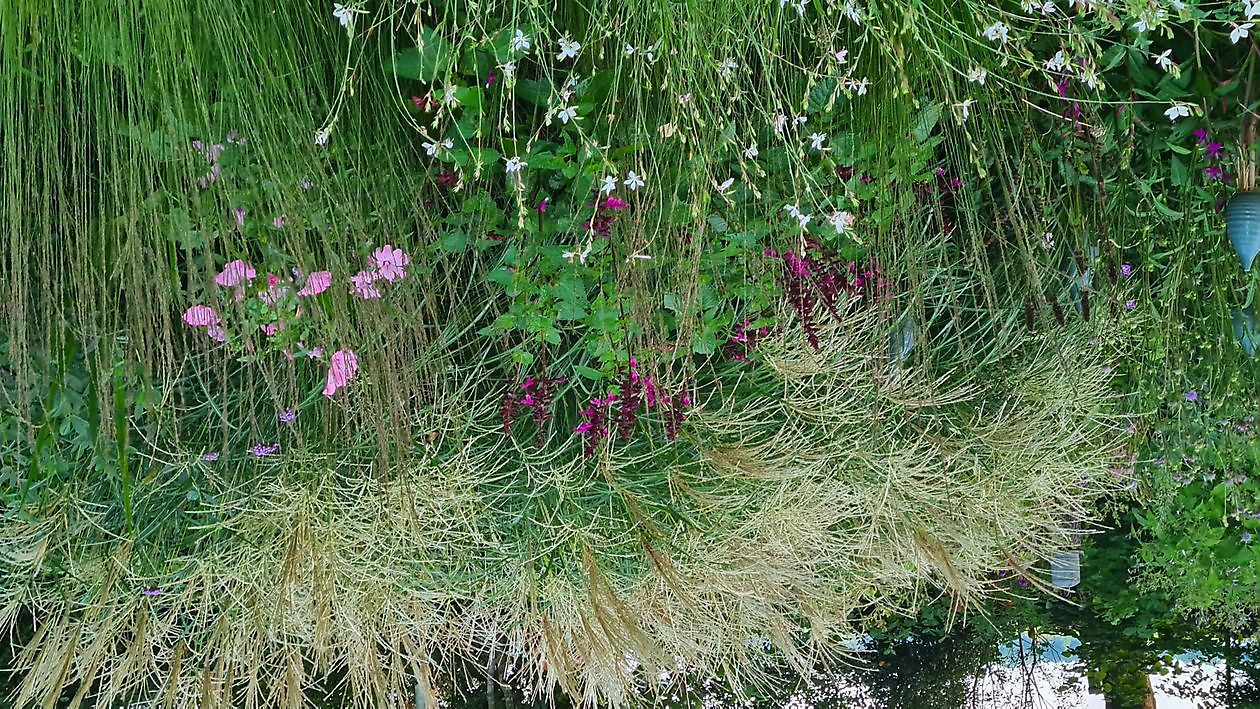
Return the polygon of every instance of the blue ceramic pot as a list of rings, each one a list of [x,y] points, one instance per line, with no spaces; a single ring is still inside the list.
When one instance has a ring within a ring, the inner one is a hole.
[[[1257,329],[1254,310],[1250,308],[1243,310],[1235,307],[1231,312],[1234,332],[1236,337],[1248,355],[1254,357],[1256,352],[1257,346],[1260,342],[1260,333]]]
[[[1260,250],[1260,193],[1252,192],[1239,192],[1230,199],[1225,211],[1229,237],[1245,271],[1250,271],[1252,264]]]

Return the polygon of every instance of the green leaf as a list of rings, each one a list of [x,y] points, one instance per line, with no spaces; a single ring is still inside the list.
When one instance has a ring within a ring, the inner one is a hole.
[[[601,381],[604,377],[603,373],[595,369],[581,365],[574,365],[573,370],[578,374],[592,381]]]
[[[940,119],[942,111],[942,104],[938,103],[933,103],[924,107],[917,118],[913,130],[913,135],[916,141],[920,143],[925,143],[931,134]]]
[[[452,59],[451,47],[444,37],[431,28],[422,28],[418,46],[402,50],[394,56],[391,64],[384,68],[400,77],[413,79],[426,83],[432,83],[436,77],[449,69]]]
[[[448,232],[448,233],[442,237],[441,244],[442,249],[449,253],[457,253],[466,249],[469,242],[469,236],[465,233],[461,231]]]
[[[543,81],[528,79],[517,79],[514,91],[517,98],[540,107],[546,107],[551,95],[551,87],[549,83]]]

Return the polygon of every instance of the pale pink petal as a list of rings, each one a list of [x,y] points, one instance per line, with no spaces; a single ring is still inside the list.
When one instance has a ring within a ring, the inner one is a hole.
[[[298,291],[297,295],[302,296],[313,296],[323,292],[331,286],[331,272],[327,271],[318,271],[308,275],[305,287]]]
[[[396,249],[391,245],[387,244],[375,250],[373,256],[381,277],[390,282],[405,277],[406,273],[404,267],[410,265],[409,257],[400,249]]]
[[[224,342],[226,338],[226,333],[220,324],[210,325],[206,333],[213,339],[218,342]]]
[[[185,323],[191,326],[200,327],[216,325],[219,321],[219,317],[211,307],[203,305],[196,305],[191,307],[183,314],[182,318]]]
[[[357,357],[352,351],[340,350],[332,355],[325,388],[323,394],[329,397],[333,396],[337,390],[346,386],[348,382],[357,373]]]
[[[227,264],[222,272],[216,276],[215,281],[219,286],[228,287],[236,286],[243,281],[252,281],[256,276],[256,271],[251,265],[243,260],[238,259]]]

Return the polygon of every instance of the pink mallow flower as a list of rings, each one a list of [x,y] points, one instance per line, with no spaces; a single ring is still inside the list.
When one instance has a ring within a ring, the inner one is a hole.
[[[409,257],[401,249],[397,249],[388,244],[375,250],[373,254],[377,269],[381,277],[388,281],[392,282],[397,279],[402,279],[407,275],[403,268],[410,265]]]
[[[377,299],[381,298],[381,292],[372,284],[382,277],[377,271],[364,270],[349,279],[354,287],[353,291],[354,295],[364,299]]]
[[[332,275],[330,271],[319,271],[308,274],[305,287],[298,291],[296,295],[306,297],[313,296],[323,292],[330,287]]]
[[[327,377],[326,387],[323,392],[324,396],[332,397],[339,389],[344,388],[357,372],[357,358],[354,352],[345,350],[339,350],[332,355],[330,367]]]
[[[244,281],[252,281],[256,276],[256,271],[248,262],[238,259],[227,264],[222,272],[216,276],[215,283],[220,286],[227,287],[231,287],[236,286]]]
[[[211,306],[201,305],[194,305],[184,312],[182,317],[183,321],[190,326],[197,327],[205,327],[217,325],[220,321],[219,317]]]

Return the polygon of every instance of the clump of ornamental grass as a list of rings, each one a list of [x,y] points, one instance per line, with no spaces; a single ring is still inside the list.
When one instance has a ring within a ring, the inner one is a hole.
[[[767,384],[739,396],[702,398],[675,446],[608,446],[593,462],[574,452],[505,457],[495,397],[458,416],[459,396],[443,399],[432,416],[449,421],[424,448],[393,458],[385,472],[370,452],[317,455],[310,447],[207,477],[200,501],[186,512],[202,519],[194,545],[153,550],[132,542],[101,538],[90,523],[101,512],[76,495],[50,498],[41,517],[3,525],[5,616],[33,607],[38,629],[17,660],[25,676],[19,704],[78,688],[104,704],[126,698],[165,704],[303,706],[305,689],[323,672],[344,672],[347,696],[358,706],[397,705],[460,659],[510,658],[498,679],[542,694],[559,687],[572,696],[619,706],[662,687],[652,681],[660,669],[679,667],[752,685],[766,681],[772,656],[800,671],[838,661],[872,607],[911,613],[902,600],[944,592],[971,603],[994,591],[993,572],[1002,567],[1030,574],[1067,540],[1095,497],[1122,484],[1111,473],[1119,434],[1102,351],[1084,326],[1029,337],[1016,317],[996,328],[978,311],[948,312],[948,303],[967,303],[966,285],[957,279],[934,284],[942,300],[928,300],[914,363],[891,373],[887,319],[877,308],[818,325],[819,351],[809,346],[797,324],[757,345]],[[169,470],[146,494],[159,498],[173,479],[205,464],[184,458],[164,461]],[[942,327],[930,312],[971,321],[957,332]],[[769,639],[774,655],[751,649]],[[956,345],[973,339],[968,357]]]

